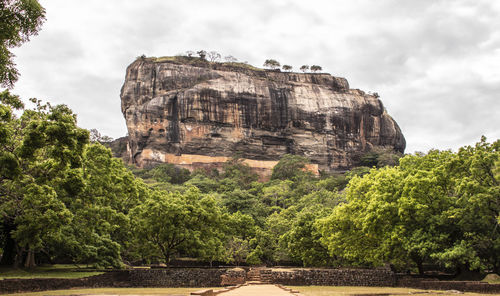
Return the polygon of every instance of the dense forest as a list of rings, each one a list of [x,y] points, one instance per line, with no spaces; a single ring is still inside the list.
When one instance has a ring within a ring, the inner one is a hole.
[[[0,228],[1,264],[30,267],[39,263],[62,262],[106,268],[118,268],[130,264],[168,264],[175,258],[189,258],[208,264],[215,262],[226,264],[288,264],[331,267],[346,266],[372,267],[390,263],[397,269],[423,272],[426,264],[457,270],[500,270],[500,159],[500,140],[489,144],[484,137],[474,146],[463,147],[457,152],[435,150],[402,157],[383,150],[369,152],[360,159],[363,165],[343,174],[323,174],[316,176],[304,169],[307,159],[296,155],[284,155],[274,169],[269,182],[258,182],[258,176],[236,156],[226,163],[222,171],[189,171],[165,163],[148,169],[129,168],[121,159],[113,158],[111,150],[90,137],[89,131],[78,127],[75,114],[65,105],[52,106],[33,99],[34,109],[25,109],[19,97],[5,91],[0,94],[0,160]]]
[[[284,155],[274,168],[269,182],[258,182],[258,176],[236,156],[226,163],[222,171],[188,171],[166,163],[147,169],[128,167],[86,130],[77,126],[76,115],[65,105],[52,106],[32,98],[33,108],[26,108],[20,98],[6,90],[0,93],[0,265],[32,267],[41,263],[68,263],[99,268],[119,268],[134,264],[170,264],[174,259],[187,258],[208,264],[214,263],[260,265],[288,264],[329,267],[350,266],[372,267],[390,263],[399,271],[413,270],[422,273],[429,264],[442,269],[500,272],[500,139],[489,144],[484,137],[477,144],[460,148],[458,152],[433,150],[403,157],[386,150],[370,151],[360,158],[360,166],[346,173],[313,175],[304,168],[309,160],[296,155]],[[37,33],[45,18],[45,11],[37,1],[3,1],[0,43],[0,84],[11,88],[19,76],[9,48],[19,46]]]

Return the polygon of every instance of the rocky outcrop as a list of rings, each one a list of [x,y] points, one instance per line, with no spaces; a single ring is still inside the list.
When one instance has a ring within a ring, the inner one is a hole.
[[[267,175],[282,155],[288,153],[306,156],[312,163],[311,169],[329,171],[350,169],[355,163],[356,157],[378,146],[389,147],[403,153],[405,146],[405,140],[396,122],[389,116],[378,98],[359,90],[350,89],[347,80],[326,74],[302,73],[287,73],[254,68],[247,65],[210,63],[199,60],[195,63],[180,62],[172,58],[163,60],[147,58],[134,61],[127,69],[125,81],[121,91],[122,109],[127,125],[129,137],[128,153],[131,162],[139,166],[146,166],[152,163],[169,162],[191,169],[201,166],[218,166],[236,154],[262,174]]]

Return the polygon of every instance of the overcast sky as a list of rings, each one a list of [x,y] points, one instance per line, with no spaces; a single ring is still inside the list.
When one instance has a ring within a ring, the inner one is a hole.
[[[96,128],[103,134],[116,138],[126,134],[126,127],[120,108],[120,91],[125,75],[125,69],[138,55],[159,56],[175,55],[190,50],[214,50],[261,67],[265,59],[272,58],[297,68],[304,64],[319,64],[327,73],[347,78],[351,87],[378,93],[390,115],[399,123],[407,142],[406,152],[427,151],[432,148],[455,150],[461,146],[475,144],[483,134],[492,142],[500,137],[500,1],[368,0],[281,1],[277,0],[220,1],[114,0],[40,0],[47,12],[47,20],[38,36],[14,51],[21,76],[13,91],[26,99],[32,97],[69,105],[78,116],[79,125],[85,128]]]

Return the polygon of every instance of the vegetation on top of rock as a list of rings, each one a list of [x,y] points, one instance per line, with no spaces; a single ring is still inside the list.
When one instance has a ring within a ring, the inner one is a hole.
[[[211,62],[206,60],[199,57],[178,55],[179,56],[173,56],[157,57],[159,58],[154,57],[146,58],[146,60],[153,62],[168,62],[177,64],[181,64],[197,66],[208,66],[212,64],[219,64],[224,66],[231,67],[237,69],[246,69],[254,71],[266,71],[261,68],[255,67],[247,63],[237,62],[237,59],[231,56],[230,58],[226,57],[225,60],[227,61],[222,63],[220,62]]]
[[[197,53],[202,60],[205,60],[206,58],[207,52],[204,50],[201,50],[197,51]]]
[[[310,68],[311,71],[313,72],[317,72],[322,70],[322,67],[318,65],[312,65]]]
[[[281,65],[280,64],[279,62],[273,59],[268,59],[264,62],[263,66],[266,67],[273,69],[279,69]]]
[[[221,56],[221,54],[215,51],[210,51],[209,53],[208,51],[208,55],[207,53],[210,62],[218,62],[220,60]]]
[[[197,66],[206,66],[216,64],[233,67],[237,69],[247,69],[255,71],[265,71],[265,69],[259,68],[251,65],[246,62],[238,62],[238,59],[231,55],[224,56],[224,62],[221,62],[222,56],[219,52],[213,51],[208,52],[204,50],[196,51],[197,57],[194,51],[188,51],[184,54],[180,54],[175,56],[153,57],[147,57],[143,54],[136,59],[155,62],[167,62]],[[276,59],[267,59],[263,65],[264,67],[276,70],[282,68],[284,71],[291,72],[293,68],[291,65],[281,65]],[[310,67],[307,65],[301,65],[300,70],[305,73],[310,70],[313,72],[317,72],[322,70],[322,66],[314,65]]]
[[[231,55],[227,55],[229,56],[225,56],[224,59],[227,63],[234,63],[238,61],[238,59]]]

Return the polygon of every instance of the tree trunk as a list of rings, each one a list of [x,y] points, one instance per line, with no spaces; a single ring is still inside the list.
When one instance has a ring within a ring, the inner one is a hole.
[[[24,267],[28,268],[32,268],[36,267],[35,260],[35,254],[33,250],[31,249],[29,249],[27,253],[27,255]]]
[[[493,265],[493,273],[498,274],[499,274],[500,270],[500,262],[495,262]]]
[[[164,256],[166,262],[165,263],[167,267],[170,265],[170,253],[165,253]]]
[[[10,234],[14,227],[10,225],[3,224],[2,226],[4,239],[5,237],[3,248],[3,252],[2,257],[0,261],[0,265],[5,266],[5,265],[12,266],[13,266],[15,262],[16,250],[16,244],[11,235],[12,234]]]
[[[19,245],[16,245],[16,255],[15,255],[13,267],[17,269],[22,264],[24,256],[25,249],[20,247]]]
[[[420,275],[424,276],[422,275],[424,275],[424,271],[423,264],[420,260],[418,263],[417,261],[417,266],[419,274]]]
[[[414,261],[417,266],[419,275],[424,275],[423,260],[418,256],[412,256],[412,260]]]

